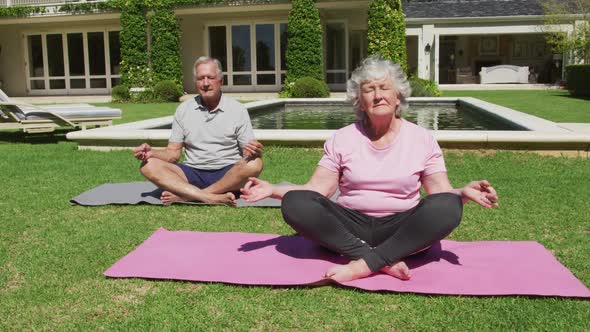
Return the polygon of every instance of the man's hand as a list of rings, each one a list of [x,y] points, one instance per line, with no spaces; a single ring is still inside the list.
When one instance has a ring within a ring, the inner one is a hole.
[[[152,148],[149,144],[145,143],[143,143],[143,144],[133,149],[134,157],[137,159],[142,161],[146,161],[150,158],[152,157]]]
[[[253,139],[247,143],[243,146],[243,158],[247,160],[254,160],[254,159],[262,157],[263,145],[259,142],[257,140]]]
[[[461,189],[461,195],[463,199],[470,200],[484,207],[489,208],[496,206],[499,206],[497,202],[498,198],[497,194],[495,190],[487,180],[481,180],[477,181],[473,181],[471,182]]]

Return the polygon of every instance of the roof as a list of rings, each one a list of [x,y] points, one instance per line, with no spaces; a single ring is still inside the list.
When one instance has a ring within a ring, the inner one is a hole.
[[[411,0],[410,2],[403,0],[403,10],[407,18],[448,18],[471,17],[487,17],[510,16],[530,16],[543,15],[543,11],[538,0]]]

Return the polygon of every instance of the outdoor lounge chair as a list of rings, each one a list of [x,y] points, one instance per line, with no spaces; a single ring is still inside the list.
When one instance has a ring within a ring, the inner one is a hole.
[[[106,107],[98,107],[87,104],[63,104],[36,106],[22,103],[12,102],[0,89],[0,129],[21,129],[25,132],[33,133],[36,132],[51,132],[60,127],[79,127],[84,130],[89,126],[107,126],[112,125],[112,120],[121,118],[122,110]]]

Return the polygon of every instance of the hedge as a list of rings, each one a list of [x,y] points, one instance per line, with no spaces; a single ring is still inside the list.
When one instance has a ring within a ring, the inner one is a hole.
[[[372,0],[369,6],[367,27],[368,51],[369,55],[380,54],[386,59],[388,59],[402,66],[404,72],[407,72],[406,38],[405,31],[405,21],[400,0]]]
[[[566,66],[566,72],[567,88],[572,96],[577,96],[590,97],[590,64],[582,64],[580,65],[570,65]]]
[[[292,7],[288,17],[288,42],[286,56],[287,74],[285,86],[288,87],[300,78],[305,77],[311,77],[323,81],[324,79],[322,37],[322,28],[318,9],[315,6],[313,0],[292,0]]]

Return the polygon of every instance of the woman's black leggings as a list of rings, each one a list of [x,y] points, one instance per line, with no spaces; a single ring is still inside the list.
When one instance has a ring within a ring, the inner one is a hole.
[[[373,217],[337,204],[317,192],[304,190],[289,191],[283,198],[281,210],[285,221],[298,233],[333,251],[347,256],[352,259],[364,259],[371,271],[375,272],[431,245],[447,236],[460,223],[463,205],[459,196],[451,193],[439,193],[426,196],[413,209],[383,217]]]

